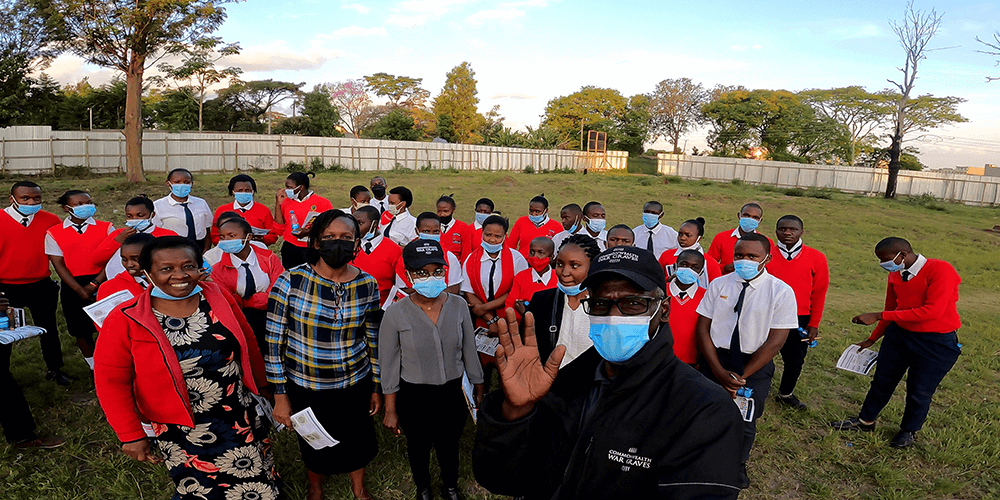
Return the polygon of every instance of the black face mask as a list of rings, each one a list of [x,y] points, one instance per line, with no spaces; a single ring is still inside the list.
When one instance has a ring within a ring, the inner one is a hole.
[[[371,192],[375,198],[380,199],[384,197],[386,192],[385,186],[380,185],[376,185],[371,187]]]
[[[320,258],[330,267],[336,269],[343,267],[352,261],[355,256],[355,241],[343,240],[336,240],[322,241],[317,252]]]
[[[453,217],[454,216],[451,215],[444,217],[439,217],[441,224],[447,225],[448,224],[452,222]]]

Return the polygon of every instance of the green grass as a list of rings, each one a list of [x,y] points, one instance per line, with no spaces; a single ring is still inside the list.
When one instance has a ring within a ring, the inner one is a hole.
[[[811,350],[796,394],[811,406],[808,412],[796,412],[767,402],[749,467],[753,485],[741,499],[817,498],[830,499],[963,499],[1000,498],[1000,431],[1000,399],[997,389],[1000,378],[1000,324],[995,311],[1000,300],[1000,236],[982,231],[1000,223],[1000,211],[919,199],[894,201],[811,189],[793,195],[753,186],[638,175],[475,173],[440,170],[426,172],[386,173],[390,187],[403,184],[415,191],[415,213],[429,209],[441,193],[455,193],[459,219],[470,220],[474,201],[483,195],[492,198],[500,211],[512,218],[525,214],[530,197],[545,192],[554,216],[563,204],[602,200],[611,223],[640,224],[641,203],[652,198],[664,203],[668,224],[703,215],[707,220],[706,246],[714,233],[733,228],[738,207],[749,200],[765,206],[765,228],[783,214],[795,213],[806,221],[805,242],[827,253],[832,279],[818,347]],[[873,244],[888,234],[906,237],[920,253],[950,261],[962,275],[961,302],[963,355],[939,388],[926,426],[913,449],[901,451],[888,447],[903,410],[902,386],[883,413],[875,434],[839,434],[828,429],[827,422],[857,414],[870,379],[834,369],[836,359],[847,344],[866,338],[870,329],[850,324],[853,314],[880,309],[886,276],[874,261]],[[36,340],[19,343],[14,350],[12,369],[25,390],[42,432],[66,436],[70,443],[57,450],[20,452],[0,444],[0,481],[3,499],[47,499],[170,498],[172,487],[162,467],[132,462],[122,452],[96,403],[72,404],[70,396],[92,389],[88,371],[70,337],[62,336],[69,373],[81,379],[68,391],[44,380],[44,369]],[[53,200],[66,188],[90,189],[99,205],[99,217],[121,223],[124,200],[140,192],[159,198],[166,190],[160,177],[135,187],[114,176],[85,179],[42,177],[46,209],[58,212]],[[379,429],[380,453],[368,469],[371,493],[382,499],[412,498],[413,486],[403,453],[404,442]],[[305,475],[292,437],[286,433],[277,438],[276,457],[293,499],[304,497]],[[336,207],[347,206],[350,186],[368,183],[371,173],[323,172],[313,181],[316,192],[330,198]],[[198,175],[193,192],[215,206],[230,201],[225,188],[229,175]],[[468,498],[491,498],[472,478],[469,456],[474,432],[470,424],[464,436],[461,484]],[[285,173],[258,174],[259,200],[270,205]],[[346,476],[329,480],[327,499],[351,498]]]
[[[638,156],[640,157],[629,157],[627,160],[627,173],[633,173],[651,175],[657,174],[657,159],[648,157]]]

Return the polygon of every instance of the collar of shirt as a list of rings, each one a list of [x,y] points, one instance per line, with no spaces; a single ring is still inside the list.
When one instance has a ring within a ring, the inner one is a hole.
[[[771,278],[765,267],[763,272],[758,276],[749,282],[750,284],[750,288],[757,289],[767,280]],[[742,279],[737,276],[737,282],[742,283],[746,281]],[[736,275],[735,272],[731,274]]]
[[[248,211],[254,206],[255,202],[254,200],[251,200],[249,204],[245,207],[240,205],[239,202],[233,201],[233,210],[237,212],[243,212]]]
[[[300,200],[296,199],[296,201],[303,202],[304,202],[310,198],[313,194],[314,193],[311,189],[306,195],[305,197]]]
[[[664,225],[658,222],[657,225],[652,228],[652,229],[645,227],[645,225],[642,226],[646,233],[644,234],[648,235],[649,233],[653,233],[654,235],[658,235],[661,230],[662,226]]]
[[[916,276],[927,262],[927,258],[920,254],[918,254],[916,260],[910,267],[900,271],[905,271],[909,273],[909,280]]]
[[[361,242],[362,252],[366,246],[370,244],[373,252],[377,248],[384,238],[383,234],[379,234],[370,240]]]
[[[193,200],[193,196],[189,195],[185,201],[180,201],[176,200],[172,194],[169,194],[165,197],[170,205],[175,206],[179,205],[183,203],[188,203],[190,204]]]
[[[148,287],[148,281],[141,275],[137,276],[132,276],[133,279],[144,288],[144,289]]]
[[[240,259],[236,254],[230,254],[231,261],[234,268],[240,268],[243,263],[247,263],[252,267],[257,267],[257,258],[255,254],[256,253],[252,248],[245,261]]]
[[[495,259],[490,257],[489,252],[488,254],[485,250],[480,260],[482,262],[492,261],[495,260],[499,261],[501,259],[503,250],[504,251],[508,249],[506,247],[502,247],[500,251]]]
[[[693,250],[697,251],[702,254],[704,254],[703,248],[700,243],[696,243],[689,247],[684,248],[679,246],[675,251],[675,256],[679,256],[683,251],[689,250]]]
[[[531,223],[537,228],[539,228],[546,224],[550,219],[548,215],[544,214],[543,220],[541,222],[537,223]]]
[[[11,205],[4,210],[11,217],[19,224],[21,224],[21,222],[26,216],[28,219],[28,224],[31,224],[35,215],[36,214],[28,215],[24,215],[19,212]]]
[[[452,220],[447,224],[442,223],[441,226],[441,234],[443,234],[447,233],[454,224],[456,219],[452,218]]]
[[[540,276],[537,271],[533,268],[531,269],[532,273],[532,278],[534,282],[539,283],[546,284],[550,281],[552,271],[551,267],[542,274]]]
[[[482,225],[477,221],[474,222],[473,225],[476,230],[478,230],[482,229]]]
[[[697,291],[699,287],[697,282],[691,285],[691,287],[686,290],[681,290],[675,279],[670,282],[668,286],[669,292],[672,296],[678,299],[678,300],[685,301],[691,298]],[[680,297],[681,292],[685,294],[685,296],[682,300]]]
[[[736,228],[735,228],[731,234],[732,237],[738,239],[740,238],[740,232],[739,234],[740,228],[738,227]],[[753,233],[757,233],[756,229],[755,231],[754,229]]]
[[[801,252],[804,246],[803,240],[799,239],[790,251],[781,241],[775,240],[775,245],[780,249],[781,253],[781,257],[788,260],[792,260],[798,256]]]
[[[76,225],[72,221],[71,217],[67,216],[64,220],[62,227],[67,228]],[[90,225],[96,225],[96,221],[92,218],[94,217],[90,217],[85,220],[83,224]],[[17,221],[20,222],[20,220]]]

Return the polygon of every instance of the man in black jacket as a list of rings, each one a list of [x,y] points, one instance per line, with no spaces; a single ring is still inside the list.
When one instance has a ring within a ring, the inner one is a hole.
[[[583,304],[591,318],[591,333],[597,352],[589,372],[562,373],[575,379],[559,381],[563,387],[557,396],[550,391],[566,348],[557,346],[543,366],[537,352],[533,314],[525,314],[524,343],[515,333],[519,330],[512,310],[508,310],[507,321],[499,323],[501,345],[495,354],[504,390],[489,395],[482,403],[472,463],[477,481],[493,493],[537,499],[632,498],[733,499],[738,496],[743,423],[731,396],[674,356],[668,321],[669,303],[664,300],[666,285],[663,271],[650,253],[631,247],[616,247],[598,255],[584,284],[593,294]]]

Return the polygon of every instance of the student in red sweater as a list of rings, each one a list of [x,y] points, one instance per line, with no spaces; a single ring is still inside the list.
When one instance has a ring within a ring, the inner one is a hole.
[[[555,251],[554,244],[550,238],[539,236],[530,243],[530,250],[526,260],[529,268],[515,275],[512,289],[505,302],[505,308],[514,308],[518,319],[524,316],[526,305],[534,294],[539,291],[556,288],[558,281],[558,277],[552,269],[552,261]]]
[[[4,236],[0,240],[0,293],[4,294],[12,307],[28,308],[36,325],[47,330],[40,337],[42,354],[48,370],[46,378],[64,386],[70,384],[70,378],[62,371],[63,361],[57,325],[58,286],[50,278],[49,261],[44,251],[45,234],[48,229],[61,223],[60,219],[53,214],[42,210],[42,190],[35,182],[21,181],[12,185],[10,193],[11,205],[5,209],[6,215],[0,216],[0,230]],[[0,357],[9,358],[10,345],[0,346]]]
[[[772,275],[792,287],[796,297],[799,330],[790,332],[780,352],[784,363],[783,373],[776,398],[777,402],[797,409],[806,409],[806,405],[797,398],[793,392],[802,369],[809,343],[816,339],[823,312],[829,281],[829,271],[825,255],[814,248],[804,246],[801,237],[803,233],[803,221],[795,215],[785,215],[778,220],[776,226],[776,242],[772,244],[772,259],[766,268]]]
[[[256,181],[251,176],[244,174],[239,174],[230,179],[228,187],[229,194],[234,197],[234,203],[221,205],[215,210],[211,231],[212,244],[218,244],[219,238],[218,221],[221,214],[228,211],[234,211],[240,214],[249,224],[253,229],[252,240],[262,242],[268,246],[277,242],[278,234],[274,232],[274,220],[271,209],[265,205],[256,202],[254,198],[257,191]],[[261,234],[266,230],[266,234]]]
[[[418,239],[430,240],[440,243],[442,226],[439,218],[434,212],[423,212],[417,216],[416,228]],[[445,267],[446,273],[446,287],[445,292],[458,295],[463,278],[461,262],[452,252],[442,249],[446,263]],[[414,291],[402,258],[396,261],[395,270],[396,276],[395,285],[407,294],[412,294]]]
[[[95,220],[96,206],[88,192],[77,190],[68,190],[57,201],[68,215],[61,225],[52,226],[47,230],[45,240],[45,252],[61,280],[60,299],[69,334],[77,339],[77,344],[89,367],[93,369],[93,361],[95,325],[82,308],[94,303],[99,284],[97,280],[103,269],[93,258],[93,249],[103,242],[114,229],[110,222]]]
[[[698,348],[695,328],[698,320],[697,308],[705,294],[706,289],[699,286],[698,280],[707,260],[702,253],[695,250],[685,250],[677,257],[675,271],[668,285],[668,294],[670,298],[669,321],[670,329],[673,335],[674,342],[673,346],[675,355],[682,361],[692,366],[696,366],[698,359]]]
[[[372,206],[359,208],[354,214],[359,226],[359,230],[363,236],[357,253],[352,264],[376,279],[380,296],[380,303],[384,304],[389,292],[395,283],[395,266],[402,258],[402,249],[396,244],[380,233],[378,223],[380,216],[378,209]]]
[[[739,225],[733,230],[728,230],[720,232],[713,238],[708,251],[705,255],[715,260],[720,266],[723,274],[733,273],[733,251],[738,240],[746,234],[755,233],[763,217],[763,210],[759,204],[750,202],[744,205],[738,213]]]
[[[144,195],[139,195],[126,202],[124,209],[126,219],[122,228],[116,229],[92,252],[96,264],[100,264],[104,269],[104,273],[99,279],[110,279],[125,271],[121,264],[121,257],[118,251],[125,239],[137,234],[148,234],[154,237],[177,235],[174,231],[157,226],[153,201]]]
[[[306,263],[307,238],[309,230],[309,213],[319,214],[333,209],[331,202],[327,199],[316,194],[310,190],[310,176],[315,177],[314,173],[293,172],[286,179],[284,188],[277,191],[276,202],[273,212],[274,224],[274,232],[281,234],[284,241],[280,251],[282,264],[287,270]]]
[[[460,263],[464,260],[463,248],[464,240],[469,225],[455,218],[454,215],[456,209],[456,205],[453,195],[443,195],[437,200],[436,207],[437,215],[441,223],[441,245],[445,251],[450,252],[459,258]]]
[[[126,270],[101,284],[97,294],[97,300],[101,300],[115,293],[125,290],[129,291],[134,297],[139,295],[149,286],[141,270],[139,259],[142,249],[149,243],[155,239],[151,234],[139,233],[126,238],[120,249],[121,263]]]
[[[914,252],[909,242],[902,238],[890,237],[878,242],[875,252],[881,266],[889,272],[884,311],[856,315],[851,322],[864,325],[878,324],[868,339],[857,344],[860,349],[872,346],[880,337],[884,338],[870,389],[862,406],[859,416],[830,424],[837,430],[873,431],[877,416],[892,396],[898,383],[907,372],[906,401],[899,431],[889,444],[901,449],[912,445],[927,416],[933,394],[944,377],[956,362],[962,351],[956,334],[962,323],[957,308],[961,279],[953,266],[942,260],[927,258]]]
[[[463,237],[462,250],[462,262],[464,263],[471,253],[479,248],[482,242],[483,223],[488,217],[492,215],[495,209],[494,202],[488,198],[481,198],[475,204],[474,222],[466,226],[466,231]]]
[[[682,223],[677,232],[677,248],[664,251],[660,256],[658,262],[663,266],[668,280],[672,279],[675,270],[674,266],[680,254],[687,250],[693,250],[704,255],[704,250],[700,244],[704,231],[705,218],[699,217],[695,219],[690,219]],[[714,259],[708,258],[699,272],[698,285],[706,290],[710,282],[722,274],[718,264]]]
[[[515,222],[506,241],[509,247],[518,251],[525,257],[529,256],[531,242],[537,237],[546,237],[550,239],[563,230],[562,225],[548,216],[548,201],[543,195],[533,197],[529,203],[529,215],[518,218]]]
[[[495,324],[504,317],[504,305],[512,289],[515,275],[529,268],[525,258],[518,252],[504,245],[509,225],[508,220],[493,214],[483,223],[483,233],[481,247],[470,254],[463,265],[463,282],[461,289],[470,305],[477,326],[488,327],[492,333],[497,331]]]

